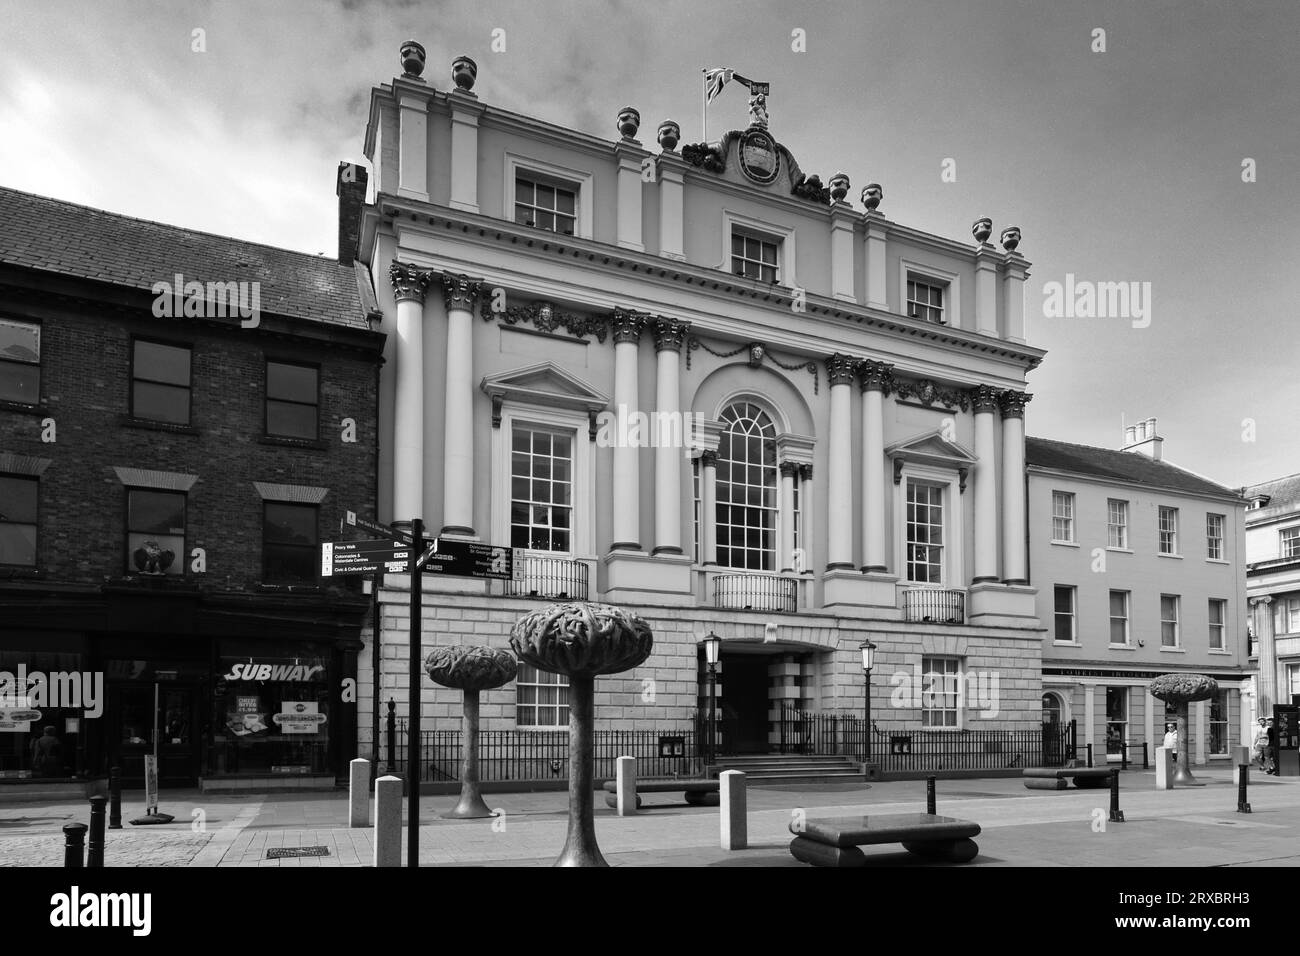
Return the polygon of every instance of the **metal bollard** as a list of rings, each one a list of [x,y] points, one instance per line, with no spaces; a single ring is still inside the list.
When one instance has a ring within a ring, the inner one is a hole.
[[[1090,743],[1086,745],[1087,749],[1087,767],[1092,769],[1094,765],[1093,760],[1093,745]]]
[[[1121,744],[1121,770],[1128,770],[1128,760],[1127,756],[1128,744],[1126,741]]]
[[[90,815],[89,840],[87,846],[87,868],[104,868],[106,810],[108,799],[105,795],[96,795],[90,799],[91,806]]]
[[[931,815],[936,815],[936,777],[932,775],[927,777],[927,813]]]
[[[1248,800],[1248,788],[1249,764],[1239,764],[1239,771],[1238,802],[1237,808],[1237,812],[1242,813],[1251,813],[1251,806]]]
[[[1110,807],[1109,822],[1125,822],[1124,815],[1119,806],[1119,771],[1112,769],[1110,776]]]
[[[388,760],[386,766],[387,774],[396,774],[400,769],[396,754],[396,725],[395,702],[391,697],[388,703],[388,711],[386,719],[387,749]]]
[[[85,824],[75,823],[66,825],[62,828],[65,836],[64,868],[84,868],[83,854],[85,837],[87,829]]]
[[[1143,749],[1143,769],[1145,770],[1149,769],[1149,748],[1148,742],[1144,741],[1142,745]]]
[[[122,829],[121,800],[121,767],[115,766],[110,769],[109,783],[110,787],[110,803],[108,829]]]

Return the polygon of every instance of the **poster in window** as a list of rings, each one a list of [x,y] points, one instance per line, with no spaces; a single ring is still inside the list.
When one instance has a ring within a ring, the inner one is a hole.
[[[293,701],[284,701],[281,705],[281,712],[272,717],[282,734],[313,734],[318,733],[327,719],[325,714],[319,713],[317,702]]]

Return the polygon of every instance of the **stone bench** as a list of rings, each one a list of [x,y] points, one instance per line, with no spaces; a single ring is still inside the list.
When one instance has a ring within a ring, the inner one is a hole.
[[[790,844],[790,852],[796,859],[815,866],[838,867],[862,867],[868,860],[858,846],[899,843],[910,853],[935,862],[966,862],[978,855],[978,846],[971,838],[981,833],[981,827],[975,823],[950,817],[923,813],[864,815],[834,818],[808,819],[790,824],[791,832],[797,834]]]
[[[1024,785],[1027,789],[1059,791],[1069,789],[1069,780],[1073,780],[1076,789],[1103,789],[1109,786],[1112,769],[1108,768],[1027,768],[1023,771]]]
[[[719,791],[719,780],[638,780],[635,787],[636,793],[636,809],[642,809],[641,793],[678,792],[683,793],[686,804],[694,806],[718,806],[720,802]],[[606,805],[617,810],[617,782],[612,780],[604,783],[603,788],[606,792]]]

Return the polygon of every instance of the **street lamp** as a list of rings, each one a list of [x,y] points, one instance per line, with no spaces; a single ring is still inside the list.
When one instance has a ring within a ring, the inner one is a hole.
[[[871,703],[871,673],[874,663],[874,652],[877,646],[868,639],[863,641],[859,646],[865,679],[865,711],[866,761],[869,765],[871,758],[871,727],[870,723]]]
[[[709,722],[707,738],[708,763],[712,764],[716,757],[716,693],[717,667],[720,656],[721,638],[711,631],[704,640],[705,655],[708,671],[709,695]]]

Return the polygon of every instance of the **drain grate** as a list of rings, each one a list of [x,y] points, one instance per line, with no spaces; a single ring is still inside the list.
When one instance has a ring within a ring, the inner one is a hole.
[[[309,846],[307,847],[290,847],[268,848],[266,852],[266,859],[272,859],[307,857],[320,857],[329,855],[329,847],[321,846]]]

